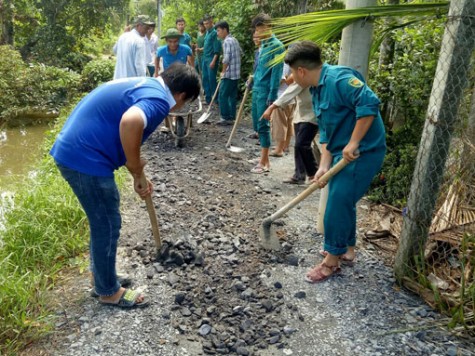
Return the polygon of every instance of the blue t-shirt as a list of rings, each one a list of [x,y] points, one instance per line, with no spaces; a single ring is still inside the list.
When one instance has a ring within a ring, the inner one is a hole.
[[[192,55],[191,48],[185,45],[179,44],[176,54],[170,53],[167,45],[162,46],[157,49],[156,56],[163,58],[163,62],[164,70],[166,70],[172,63],[176,62],[180,62],[187,65],[187,57]]]
[[[322,68],[318,86],[310,88],[314,110],[320,130],[320,142],[327,144],[326,148],[334,155],[342,155],[342,151],[349,142],[357,120],[363,117],[375,116],[371,126],[361,141],[359,147],[360,153],[385,149],[386,145],[384,125],[379,110],[380,101],[373,91],[369,88],[361,74],[353,68],[331,65],[325,63]]]
[[[127,162],[120,139],[119,128],[122,116],[132,106],[138,107],[145,113],[146,125],[143,134],[142,144],[164,119],[169,113],[170,105],[167,99],[171,94],[168,88],[163,86],[156,78],[140,78],[136,77],[114,80],[100,86],[83,98],[70,115],[51,149],[50,153],[58,163],[76,171],[95,176],[112,177],[114,171]]]

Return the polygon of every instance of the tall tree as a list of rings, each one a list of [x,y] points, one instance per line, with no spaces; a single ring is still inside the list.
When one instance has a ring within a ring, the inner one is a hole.
[[[13,45],[14,34],[13,19],[13,7],[12,0],[0,0],[0,22],[1,26],[0,31],[0,45],[8,44]]]

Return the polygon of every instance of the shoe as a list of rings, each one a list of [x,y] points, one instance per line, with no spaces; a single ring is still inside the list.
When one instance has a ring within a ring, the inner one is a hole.
[[[283,183],[298,185],[300,185],[305,183],[305,180],[300,180],[293,177],[290,177],[290,178],[283,180]]]
[[[247,137],[253,139],[258,139],[259,137],[259,135],[258,134],[254,132],[254,133],[251,134]]]
[[[262,166],[259,164],[257,164],[252,170],[251,168],[251,173],[257,174],[261,174],[269,172],[271,170],[268,167]]]
[[[220,119],[216,124],[218,125],[225,126],[232,125],[234,124],[234,120],[228,120],[221,118]]]
[[[136,308],[141,308],[146,307],[150,305],[150,300],[149,300],[139,292],[128,289],[125,289],[124,293],[121,296],[118,302],[114,303],[109,302],[105,302],[99,299],[99,303],[105,305],[117,307],[127,309]],[[144,299],[140,302],[137,302],[137,300],[141,295]]]
[[[341,272],[341,267],[340,269],[339,265],[335,266],[330,266],[323,262],[322,263],[318,265],[309,271],[305,277],[305,281],[309,283],[320,283]],[[330,270],[330,274],[326,274],[323,272],[325,269]]]

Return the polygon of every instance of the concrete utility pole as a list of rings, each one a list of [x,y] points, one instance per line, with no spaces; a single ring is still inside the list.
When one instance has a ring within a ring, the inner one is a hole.
[[[339,60],[338,64],[351,67],[359,71],[365,78],[368,73],[369,54],[371,46],[373,29],[373,23],[371,19],[357,21],[343,29]],[[323,222],[328,196],[328,186],[321,190],[317,220],[317,232],[324,234],[324,226]],[[377,6],[377,0],[346,0],[346,9],[362,8],[364,7]]]
[[[407,207],[407,213],[404,219],[401,239],[396,256],[394,270],[397,279],[400,283],[405,276],[410,276],[415,266],[417,259],[422,259],[441,183],[444,173],[445,165],[449,152],[451,138],[459,107],[469,75],[470,62],[475,46],[475,0],[451,0],[447,23],[444,34],[424,128],[419,149]]]
[[[357,70],[365,77],[367,77],[369,60],[369,55],[372,42],[373,24],[372,18],[358,21],[348,26],[343,31],[339,59],[338,64],[351,67]],[[377,0],[347,0],[346,5],[346,9],[350,9],[377,6]]]
[[[161,36],[161,32],[162,18],[161,1],[162,0],[157,0],[157,35],[160,40]]]

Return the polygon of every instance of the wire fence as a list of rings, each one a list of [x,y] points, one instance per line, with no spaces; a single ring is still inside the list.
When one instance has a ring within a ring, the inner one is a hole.
[[[428,303],[451,313],[455,325],[461,325],[466,330],[475,331],[475,148],[475,0],[452,0],[445,24],[436,68],[427,108],[410,187],[400,187],[408,193],[407,204],[400,209],[387,209],[379,212],[381,231],[386,231],[392,239],[393,251],[397,250],[394,262],[394,269],[397,279],[407,287],[423,296]],[[377,236],[366,236],[375,240]]]

